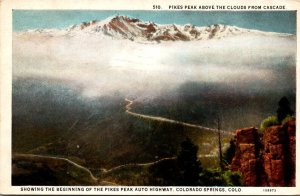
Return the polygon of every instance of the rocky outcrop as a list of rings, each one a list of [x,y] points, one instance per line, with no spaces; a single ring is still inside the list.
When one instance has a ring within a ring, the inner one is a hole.
[[[235,135],[235,144],[236,148],[235,151],[235,155],[232,161],[231,166],[231,170],[236,171],[238,171],[242,173],[244,181],[244,184],[248,186],[258,186],[262,183],[260,178],[261,172],[258,172],[258,170],[261,170],[260,165],[262,164],[261,162],[259,150],[260,148],[260,144],[258,132],[256,128],[252,127],[251,128],[239,129],[241,130],[236,130]]]
[[[243,176],[245,186],[295,186],[295,154],[296,150],[295,141],[295,120],[291,120],[282,126],[272,126],[266,129],[263,135],[259,136],[257,128],[248,128],[236,130],[235,135],[235,143],[236,147],[235,151],[235,155],[232,160],[231,167],[231,171],[239,171]]]
[[[288,178],[291,178],[289,186],[295,186],[296,182],[295,183],[296,167],[296,121],[290,121],[285,125],[287,126],[286,130],[287,128],[288,143],[289,141],[288,146],[287,153],[289,153],[288,158],[290,158],[286,160],[288,160],[287,165],[289,168],[289,174]]]
[[[270,186],[295,186],[295,162],[296,164],[295,155],[296,150],[295,137],[295,121],[289,121],[283,126],[275,126],[268,128],[263,136],[264,146],[264,153],[263,155],[265,171]]]

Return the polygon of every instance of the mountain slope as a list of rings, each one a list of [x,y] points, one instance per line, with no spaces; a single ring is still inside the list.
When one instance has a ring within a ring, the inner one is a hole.
[[[201,40],[216,39],[243,34],[268,35],[283,36],[287,36],[291,34],[268,32],[266,32],[241,28],[234,26],[220,24],[216,24],[204,27],[199,27],[194,25],[188,24],[183,25],[169,24],[162,25],[151,22],[145,22],[138,19],[125,16],[114,16],[101,21],[94,20],[89,22],[84,22],[80,24],[71,26],[71,27],[62,30],[56,29],[37,29],[19,33],[22,34],[34,34],[50,36],[81,36],[85,35],[92,36],[96,36],[100,38],[105,38],[110,37],[114,39],[128,39],[134,41],[174,41],[178,40],[183,41]]]
[[[67,159],[63,158],[47,156],[36,155],[26,154],[14,154],[12,158],[12,181],[13,185],[95,185],[99,184],[97,180],[89,170]],[[40,179],[40,176],[43,176],[43,180]]]

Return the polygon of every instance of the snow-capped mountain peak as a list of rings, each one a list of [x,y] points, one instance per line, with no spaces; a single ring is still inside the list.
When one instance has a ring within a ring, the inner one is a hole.
[[[67,36],[76,36],[84,34],[93,35],[103,38],[108,37],[115,39],[128,39],[134,41],[174,41],[178,40],[182,41],[203,40],[233,36],[247,33],[245,34],[276,35],[282,36],[290,34],[273,33],[247,29],[221,24],[215,24],[208,26],[200,27],[190,24],[181,25],[175,24],[156,24],[153,22],[145,22],[138,19],[125,16],[121,16],[113,16],[101,21],[94,20],[71,26],[63,30],[53,29],[39,29],[27,31],[29,33],[33,33],[44,34],[52,36],[58,35]]]

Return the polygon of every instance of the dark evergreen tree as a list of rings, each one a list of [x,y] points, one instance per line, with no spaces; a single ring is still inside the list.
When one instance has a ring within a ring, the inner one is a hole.
[[[192,143],[192,142],[188,137],[181,145],[181,149],[176,159],[171,159],[160,161],[155,164],[150,166],[149,171],[151,174],[149,181],[150,185],[159,186],[241,186],[242,179],[240,175],[237,173],[229,171],[229,170],[224,172],[219,169],[203,169],[200,162],[197,157],[198,147]],[[234,155],[234,143],[235,142],[231,141],[231,146],[228,151],[228,155],[232,160],[232,155]]]
[[[160,186],[177,186],[178,184],[178,175],[179,177],[177,162],[176,160],[171,159],[169,160],[165,160],[156,164],[150,166],[149,170],[151,174],[150,180],[149,181],[151,185]]]
[[[199,185],[199,180],[200,180],[199,176],[202,170],[201,164],[197,157],[198,147],[199,146],[194,145],[190,139],[186,137],[186,139],[181,145],[181,150],[177,158],[179,173],[179,184],[177,185],[190,186],[195,186]]]
[[[281,123],[284,118],[289,115],[293,115],[294,112],[291,110],[289,101],[288,100],[286,97],[282,97],[278,103],[279,108],[277,110],[277,118],[280,123]]]
[[[233,139],[230,140],[230,145],[227,149],[224,154],[224,160],[225,164],[229,165],[229,163],[230,165],[235,154],[235,144]]]

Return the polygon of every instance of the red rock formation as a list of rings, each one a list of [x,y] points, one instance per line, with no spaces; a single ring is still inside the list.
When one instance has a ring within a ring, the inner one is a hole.
[[[289,186],[295,186],[296,182],[295,181],[296,168],[295,170],[296,164],[296,121],[294,120],[295,121],[290,121],[285,124],[285,128],[287,131],[287,135],[288,141],[287,139],[288,145],[286,151],[286,152],[288,155],[289,156],[285,156],[288,158],[286,162],[286,168],[287,168],[289,172],[287,178],[289,181],[288,187]]]
[[[266,129],[263,136],[260,138],[256,128],[249,128],[237,130],[235,133],[235,143],[236,147],[235,154],[231,164],[231,171],[239,171],[243,176],[245,186],[295,186],[295,154],[296,150],[295,141],[295,120],[291,120],[283,126],[273,126]]]
[[[270,186],[284,186],[285,184],[284,173],[284,153],[283,153],[284,133],[281,128],[281,126],[273,126],[268,128],[265,132],[263,136],[264,148],[264,156],[263,154],[265,172]]]
[[[232,161],[231,166],[231,170],[235,171],[239,171],[243,176],[244,180],[244,184],[247,186],[257,186],[259,185],[258,180],[259,182],[259,175],[256,168],[259,166],[260,158],[259,160],[257,148],[259,145],[257,144],[259,140],[257,129],[253,128],[248,128],[237,130],[235,133],[235,143],[236,147],[235,151],[235,155]]]

